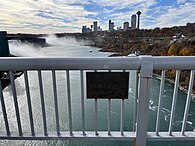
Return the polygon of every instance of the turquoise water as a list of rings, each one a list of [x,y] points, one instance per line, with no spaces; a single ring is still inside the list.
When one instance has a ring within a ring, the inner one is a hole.
[[[38,51],[47,56],[54,56],[77,57],[79,56],[84,57],[107,57],[110,53],[99,52],[98,48],[86,47],[88,46],[73,45],[63,46],[59,45],[51,47],[43,48]],[[50,141],[0,141],[0,145],[25,145],[29,146],[32,145],[43,146],[47,145],[72,146],[92,146],[127,146],[127,145],[131,146],[131,141],[96,141],[92,140],[82,141],[59,141],[54,140]],[[82,124],[81,114],[80,75],[80,71],[70,71],[71,87],[71,93],[73,120],[73,131],[81,130]],[[66,89],[66,76],[65,71],[57,71],[57,84],[60,124],[60,130],[68,130],[67,94]],[[55,130],[55,122],[54,105],[52,88],[51,71],[43,71],[43,81],[47,121],[49,131]],[[35,132],[43,132],[42,119],[38,86],[37,72],[29,71],[29,80],[31,92],[32,105],[35,124]],[[125,100],[125,116],[124,131],[128,131],[133,129],[134,100],[135,90],[135,72],[131,70],[130,76],[129,99]],[[28,114],[26,105],[27,105],[23,76],[22,76],[16,80],[17,92],[22,124],[24,133],[30,131]],[[167,131],[169,123],[171,104],[173,92],[173,86],[166,81],[165,88],[165,93],[163,97],[161,124],[160,131]],[[149,122],[148,127],[149,131],[155,131],[155,126],[160,80],[154,77],[152,81],[152,86],[150,103]],[[7,106],[8,118],[11,131],[17,131],[17,127],[16,122],[12,94],[9,86],[4,92],[5,100]],[[179,90],[176,111],[176,115],[174,125],[174,130],[181,130],[182,118],[185,105],[185,100],[186,94]],[[111,100],[111,131],[119,130],[120,126],[120,108],[121,100]],[[100,100],[98,103],[98,118],[99,130],[107,130],[107,100]],[[94,125],[95,121],[94,116],[94,100],[85,100],[86,130],[94,130]],[[182,145],[194,146],[195,142],[173,141],[175,142],[147,142],[147,146],[184,146]],[[188,118],[187,130],[193,131],[195,124],[194,111],[195,105],[194,101],[192,101]],[[5,132],[3,119],[1,111],[0,116],[0,125],[2,125],[0,129],[1,132]]]

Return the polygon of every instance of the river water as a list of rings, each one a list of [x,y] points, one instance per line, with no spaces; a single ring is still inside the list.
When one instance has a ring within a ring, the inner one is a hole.
[[[82,46],[79,44],[69,44],[60,44],[50,47],[40,48],[35,52],[41,56],[53,56],[76,57],[107,57],[111,53],[99,52],[97,48]],[[58,141],[54,140],[48,141],[7,141],[0,141],[0,145],[14,145],[18,146],[23,145],[31,146],[32,145],[43,146],[47,145],[72,146],[92,146],[131,146],[131,141],[96,141],[92,140],[82,141]],[[81,112],[80,77],[80,71],[70,71],[72,104],[73,120],[73,131],[81,130],[82,125]],[[66,90],[65,71],[57,71],[57,87],[60,122],[60,130],[68,130],[67,94]],[[35,132],[43,132],[41,108],[40,105],[40,98],[39,94],[37,72],[33,71],[29,71],[29,79],[31,96],[35,128]],[[43,81],[46,110],[46,114],[48,127],[48,131],[55,130],[55,118],[52,87],[51,72],[49,71],[43,71]],[[15,81],[17,92],[22,125],[23,127],[23,132],[30,132],[26,96],[23,75]],[[125,102],[125,116],[124,131],[132,130],[133,126],[134,101],[135,89],[135,71],[130,71],[130,77],[129,98]],[[171,104],[173,92],[173,85],[166,81],[165,86],[165,92],[163,98],[163,104],[160,131],[167,131],[169,123]],[[149,122],[148,127],[149,131],[155,131],[156,114],[157,110],[160,80],[154,77],[153,76],[150,103]],[[10,87],[7,87],[4,91],[5,100],[7,108],[8,118],[11,131],[17,131],[17,127],[13,102],[12,92]],[[177,103],[175,120],[173,130],[181,130],[182,119],[185,105],[186,94],[179,90]],[[111,105],[111,130],[115,131],[120,129],[120,100],[112,100]],[[98,118],[99,130],[107,130],[107,100],[100,100],[98,103]],[[95,121],[94,116],[94,100],[85,100],[86,128],[86,130],[94,130],[94,125]],[[191,141],[186,142],[180,141],[175,141],[173,142],[147,142],[147,146],[182,146],[186,145],[190,146],[194,146],[195,142]],[[194,131],[195,123],[194,112],[195,106],[195,102],[192,100],[188,119],[187,130]],[[0,132],[5,132],[4,123],[2,113],[2,111],[0,111]]]

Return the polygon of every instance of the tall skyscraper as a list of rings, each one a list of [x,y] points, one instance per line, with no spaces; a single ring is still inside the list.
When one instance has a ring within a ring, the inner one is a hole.
[[[113,31],[114,29],[114,21],[113,23],[110,19],[109,22],[109,31]]]
[[[132,30],[136,29],[136,15],[134,13],[131,17],[131,28]]]
[[[97,30],[97,21],[96,21],[94,22],[93,23],[93,29],[95,33]]]
[[[109,20],[109,32],[111,29],[111,20]]]

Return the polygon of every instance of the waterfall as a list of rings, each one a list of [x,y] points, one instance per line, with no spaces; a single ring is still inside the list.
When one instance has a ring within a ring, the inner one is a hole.
[[[19,40],[9,40],[9,44],[10,54],[15,56],[22,57],[31,57],[40,56],[44,56],[44,55],[41,50],[41,48],[33,46],[32,44],[28,43],[23,43]]]

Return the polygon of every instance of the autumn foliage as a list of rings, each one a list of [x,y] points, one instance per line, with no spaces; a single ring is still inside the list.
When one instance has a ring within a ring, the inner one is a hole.
[[[179,55],[184,56],[190,56],[193,52],[194,51],[190,48],[185,47],[185,49],[184,47],[181,51],[180,49]]]
[[[170,56],[177,56],[178,52],[178,48],[177,48],[176,44],[172,44],[169,49],[167,55]]]

